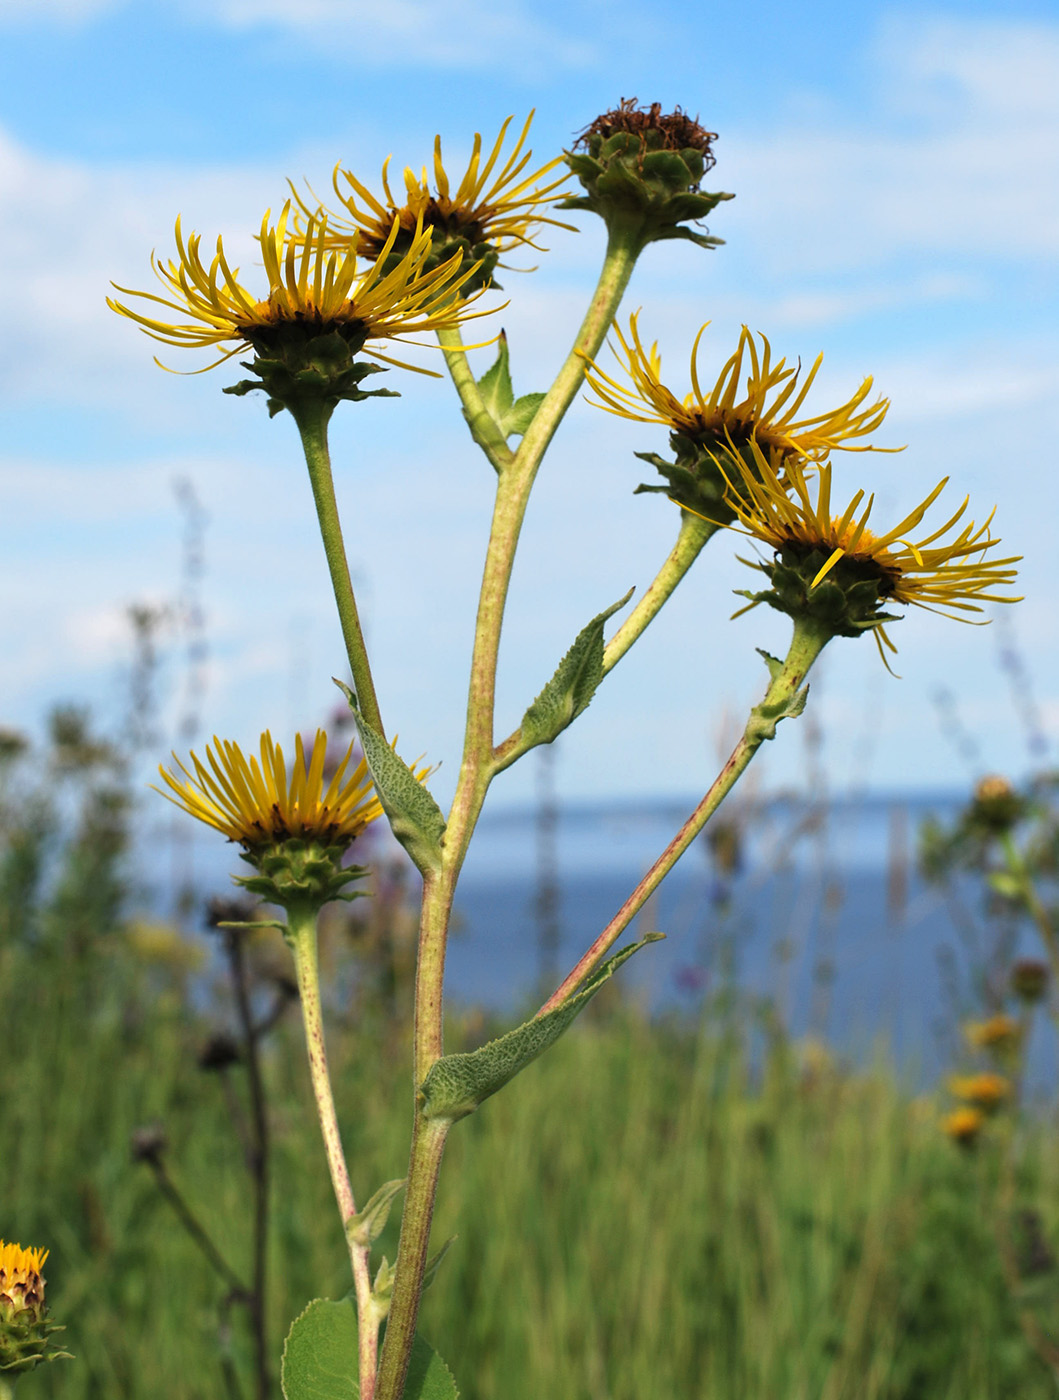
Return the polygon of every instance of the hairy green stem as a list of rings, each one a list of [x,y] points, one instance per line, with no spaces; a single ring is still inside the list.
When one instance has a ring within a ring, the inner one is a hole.
[[[318,964],[317,909],[308,906],[288,909],[288,934],[294,957],[312,1086],[334,1192],[348,1245],[354,1280],[358,1319],[360,1400],[374,1400],[378,1340],[378,1324],[372,1293],[369,1263],[370,1247],[355,1244],[349,1237],[348,1227],[356,1212],[355,1202],[340,1133],[328,1067],[321,1009]]]
[[[331,409],[323,403],[308,403],[300,401],[289,409],[298,426],[315,502],[319,525],[354,686],[361,712],[370,725],[380,734],[385,735],[351,579],[334,489],[327,433]]]
[[[438,330],[436,334],[443,351],[450,376],[459,396],[472,437],[498,472],[509,465],[514,455],[495,420],[486,407],[468,361],[459,327]]]
[[[831,636],[808,622],[797,620],[787,657],[771,681],[763,701],[752,710],[743,734],[718,776],[700,803],[578,963],[537,1014],[544,1015],[566,1000],[595,968],[701,831],[745,770],[765,739],[773,736],[776,724],[803,684],[812,665]]]
[[[538,409],[509,467],[500,473],[480,596],[471,669],[463,759],[445,839],[446,861],[458,874],[491,779],[497,770],[493,755],[493,731],[497,662],[502,624],[516,551],[529,496],[544,453],[584,378],[586,359],[595,356],[614,317],[634,267],[639,246],[612,233],[594,295],[566,361]]]
[[[519,464],[535,472],[558,426],[584,380],[587,359],[594,359],[616,314],[641,249],[639,240],[621,230],[611,229],[609,233],[604,263],[594,295],[566,361],[538,409],[515,455]]]
[[[460,772],[443,843],[442,870],[424,881],[415,995],[415,1090],[432,1064],[443,1052],[443,984],[447,933],[456,882],[492,776],[497,772],[492,751],[497,663],[502,623],[519,536],[532,486],[543,455],[585,376],[585,359],[596,355],[628,284],[640,247],[636,239],[611,232],[597,287],[572,349],[513,456],[497,465],[499,479],[478,607],[469,686],[466,731]],[[420,1302],[445,1131],[423,1119],[417,1106],[390,1314],[382,1350],[376,1400],[401,1400]],[[455,343],[450,343],[449,364],[474,432],[473,414],[484,436],[488,429],[476,416],[481,399],[469,389],[470,372]]]
[[[639,638],[671,596],[709,540],[721,527],[681,508],[681,520],[677,541],[654,579],[629,616],[606,645],[604,653],[604,674],[608,673]]]
[[[429,1243],[439,1172],[449,1125],[445,1120],[423,1118],[417,1109],[414,1123],[406,1197],[402,1216],[396,1268],[417,1281],[417,1287],[398,1296],[396,1274],[393,1295],[379,1367],[376,1400],[397,1399],[402,1395],[416,1329],[423,1278],[428,1260]]]
[[[606,646],[604,651],[603,674],[607,674],[640,637],[668,600],[710,538],[721,528],[681,509],[681,523],[677,540],[662,566],[635,608]],[[504,739],[493,751],[493,772],[498,773],[518,760],[528,750],[520,727]]]

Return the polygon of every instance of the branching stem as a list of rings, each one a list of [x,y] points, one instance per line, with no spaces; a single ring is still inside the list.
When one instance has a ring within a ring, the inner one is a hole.
[[[468,361],[459,327],[437,331],[437,338],[443,350],[447,367],[462,404],[464,415],[473,438],[496,470],[500,472],[510,464],[514,455],[496,422],[486,407]]]
[[[500,635],[517,544],[529,496],[544,453],[584,378],[585,357],[595,357],[620,303],[640,249],[635,239],[611,232],[598,284],[571,351],[529,426],[517,451],[505,460],[494,441],[492,451],[481,443],[499,475],[475,630],[463,757],[444,840],[442,870],[424,882],[415,996],[415,1090],[432,1064],[443,1052],[443,985],[447,932],[456,882],[491,779],[496,771],[493,749],[495,690]],[[376,1400],[400,1400],[416,1327],[445,1131],[422,1118],[416,1102],[413,1141],[389,1319],[381,1355]],[[447,361],[477,441],[491,437],[477,410],[485,414],[456,333],[446,337]]]
[[[604,674],[608,673],[635,643],[671,596],[705,546],[720,527],[682,509],[679,533],[673,548],[654,579],[629,615],[607,644],[604,653]]]
[[[702,800],[582,958],[537,1014],[542,1015],[552,1010],[567,998],[595,968],[701,831],[745,770],[765,739],[773,737],[775,726],[804,683],[810,669],[831,635],[799,619],[795,624],[794,635],[786,658],[773,677],[762,702],[752,710],[743,734],[718,776]]]

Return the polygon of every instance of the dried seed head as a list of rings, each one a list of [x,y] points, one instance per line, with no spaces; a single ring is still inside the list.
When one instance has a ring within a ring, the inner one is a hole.
[[[604,140],[619,132],[630,133],[639,137],[642,149],[647,150],[649,132],[661,132],[661,141],[654,139],[651,143],[654,149],[676,150],[695,149],[703,155],[703,170],[709,170],[717,162],[710,145],[717,138],[717,133],[708,131],[695,119],[691,119],[679,106],[670,114],[662,115],[660,102],[654,102],[646,110],[639,107],[635,98],[621,98],[618,107],[597,117],[584,129],[575,142],[575,149],[579,146],[589,147],[591,136],[598,135]]]

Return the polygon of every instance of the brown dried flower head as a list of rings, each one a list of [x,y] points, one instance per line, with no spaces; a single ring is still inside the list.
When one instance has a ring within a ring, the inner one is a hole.
[[[707,131],[697,119],[690,118],[678,105],[672,113],[663,115],[660,102],[652,103],[648,109],[640,109],[635,98],[620,98],[618,107],[597,117],[584,129],[575,142],[575,149],[580,146],[589,147],[591,137],[596,134],[605,141],[616,133],[630,133],[639,137],[641,149],[646,152],[648,145],[648,132],[661,132],[661,140],[651,139],[652,149],[676,150],[695,149],[702,153],[704,171],[711,169],[717,161],[710,148],[718,133]]]

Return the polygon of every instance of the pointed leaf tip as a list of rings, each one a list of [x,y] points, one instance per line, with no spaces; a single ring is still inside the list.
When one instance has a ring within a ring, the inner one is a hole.
[[[545,394],[536,392],[524,395],[515,401],[510,369],[510,356],[506,333],[502,330],[497,342],[499,346],[497,360],[476,383],[485,407],[505,438],[515,435],[523,435],[527,430]]]
[[[395,836],[405,848],[420,871],[438,869],[441,858],[441,841],[446,825],[443,814],[431,794],[383,737],[363,718],[355,693],[337,678],[333,678],[346,697],[355,722],[368,767],[379,798]]]
[[[631,588],[621,599],[597,615],[580,631],[550,679],[525,713],[520,730],[522,742],[519,747],[519,754],[537,745],[551,742],[588,707],[603,676],[604,643],[603,636],[605,623],[615,613],[626,605],[635,590]]]
[[[653,932],[608,959],[592,973],[579,989],[553,1010],[538,1016],[472,1052],[445,1056],[434,1063],[421,1085],[419,1095],[420,1107],[423,1115],[455,1121],[471,1113],[487,1098],[511,1080],[558,1039],[601,987],[624,962],[643,947],[664,937],[661,933]]]

